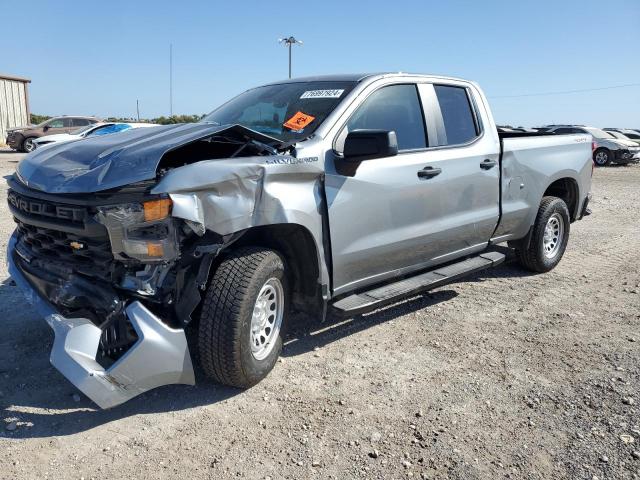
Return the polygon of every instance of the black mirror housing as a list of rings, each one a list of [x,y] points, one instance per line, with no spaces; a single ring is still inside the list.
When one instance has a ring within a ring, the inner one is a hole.
[[[377,130],[369,130],[363,129],[349,132],[345,140],[344,147],[344,158],[348,161],[359,162],[365,160],[394,156],[398,154],[398,148],[397,139],[395,131]]]

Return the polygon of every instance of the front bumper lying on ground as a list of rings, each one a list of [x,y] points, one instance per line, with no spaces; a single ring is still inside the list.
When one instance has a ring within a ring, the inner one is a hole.
[[[9,243],[7,256],[10,275],[54,331],[55,339],[50,358],[51,363],[73,384],[101,408],[113,407],[151,389],[168,384],[195,384],[193,368],[184,330],[170,328],[140,302],[134,300],[124,311],[138,334],[138,341],[107,370],[97,363],[96,358],[102,331],[90,320],[83,318],[67,318],[59,314],[50,303],[34,290],[15,263],[12,255],[16,242],[14,235]]]

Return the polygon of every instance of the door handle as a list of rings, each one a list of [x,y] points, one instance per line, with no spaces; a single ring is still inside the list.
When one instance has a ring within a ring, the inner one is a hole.
[[[430,178],[434,177],[438,175],[442,172],[442,168],[430,167],[432,166],[428,166],[417,172],[417,176],[420,178]]]
[[[484,161],[480,163],[480,167],[485,170],[491,169],[492,168],[497,165],[497,162],[494,160],[489,159],[485,159]]]

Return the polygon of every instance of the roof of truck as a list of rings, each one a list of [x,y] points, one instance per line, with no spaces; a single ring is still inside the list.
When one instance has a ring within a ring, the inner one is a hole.
[[[323,82],[321,81],[332,82],[344,81],[351,82],[358,82],[372,77],[395,76],[424,77],[457,80],[463,80],[456,78],[447,76],[426,74],[416,74],[404,72],[375,72],[373,73],[364,73],[338,74],[311,76],[292,78],[268,83],[267,85],[271,85],[287,83],[314,82]]]
[[[272,82],[270,84],[294,83],[305,82],[312,82],[325,81],[329,82],[334,81],[339,81],[358,82],[366,78],[375,75],[379,75],[376,73],[358,73],[356,74],[341,74],[321,75],[313,76],[299,77]]]

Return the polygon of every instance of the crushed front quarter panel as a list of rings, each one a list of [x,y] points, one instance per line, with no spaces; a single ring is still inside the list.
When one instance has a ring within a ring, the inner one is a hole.
[[[329,282],[323,246],[322,203],[322,181],[325,167],[318,157],[308,153],[304,155],[299,153],[297,157],[284,155],[249,157],[202,161],[169,171],[151,192],[158,194],[169,194],[174,203],[173,216],[203,225],[205,229],[221,235],[226,235],[257,226],[284,224],[297,224],[307,229],[315,241],[320,269],[320,283],[325,284]]]

